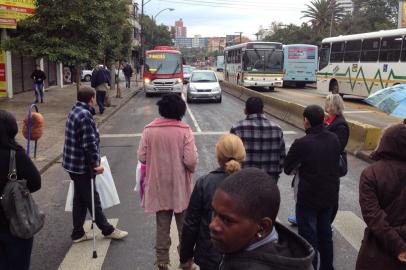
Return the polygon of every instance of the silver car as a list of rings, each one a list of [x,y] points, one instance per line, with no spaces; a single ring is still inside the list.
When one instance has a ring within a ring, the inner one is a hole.
[[[196,70],[191,73],[191,77],[189,83],[187,87],[187,102],[190,103],[195,100],[213,100],[217,102],[217,103],[221,103],[222,99],[222,91],[219,82],[219,80],[215,72],[210,70]]]

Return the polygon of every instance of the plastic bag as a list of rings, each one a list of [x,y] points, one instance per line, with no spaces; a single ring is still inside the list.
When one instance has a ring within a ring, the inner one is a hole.
[[[144,194],[145,183],[146,175],[146,165],[138,161],[136,169],[136,184],[134,190],[135,191],[139,191],[141,199],[143,198]]]
[[[107,158],[105,156],[101,158],[101,164],[104,168],[103,174],[97,175],[95,181],[96,189],[99,194],[102,209],[106,209],[112,207],[112,206],[120,204],[119,198],[113,178],[111,172]],[[74,182],[71,180],[68,192],[65,207],[65,211],[69,212],[72,211],[73,204],[74,190]]]

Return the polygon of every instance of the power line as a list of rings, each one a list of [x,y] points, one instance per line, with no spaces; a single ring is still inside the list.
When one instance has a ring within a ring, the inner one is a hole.
[[[192,6],[200,6],[213,7],[224,8],[245,9],[251,9],[272,10],[292,10],[293,8],[294,7],[282,6],[278,6],[260,5],[256,5],[251,3],[239,4],[235,4],[221,3],[210,1],[188,0],[159,0],[159,1],[167,3],[171,3],[187,5]]]

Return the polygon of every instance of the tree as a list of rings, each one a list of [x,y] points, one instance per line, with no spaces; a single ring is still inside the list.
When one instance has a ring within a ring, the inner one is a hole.
[[[165,45],[169,46],[173,45],[171,37],[171,33],[169,27],[162,24],[161,25],[157,25],[149,16],[145,15],[144,16],[142,22],[143,22],[144,28],[144,40],[145,48],[146,50],[151,49],[158,45],[160,45],[165,46]]]
[[[281,23],[273,22],[268,33],[264,38],[265,41],[282,42],[280,43],[287,44],[303,43],[308,44],[317,44],[321,41],[322,37],[316,33],[314,33],[313,29],[308,25],[304,22],[301,26],[293,25],[295,24],[284,25]]]
[[[128,24],[122,22],[127,18],[128,9],[124,10],[125,0],[89,0],[85,1],[81,0],[36,0],[36,11],[33,16],[19,22],[16,31],[12,33],[11,38],[1,45],[6,49],[20,54],[37,58],[46,57],[50,60],[64,63],[66,65],[73,65],[79,72],[81,64],[86,63],[94,64],[98,61],[102,62],[118,57],[125,51],[130,42],[126,36],[128,32]],[[77,80],[79,88],[80,75],[77,71]]]
[[[344,14],[344,11],[340,4],[334,0],[312,0],[310,5],[306,3],[307,10],[302,11],[303,15],[304,14],[302,18],[309,18],[314,30],[318,33],[322,33],[326,34],[329,29],[343,18]]]

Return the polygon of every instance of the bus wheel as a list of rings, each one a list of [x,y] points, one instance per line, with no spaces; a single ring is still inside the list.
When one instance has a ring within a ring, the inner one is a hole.
[[[339,87],[337,81],[333,81],[330,83],[330,87],[329,91],[330,90],[332,94],[339,94]]]

